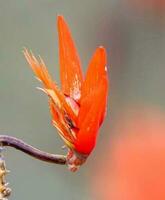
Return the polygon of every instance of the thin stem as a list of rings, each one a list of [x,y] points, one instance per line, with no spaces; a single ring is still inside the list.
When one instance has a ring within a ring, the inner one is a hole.
[[[33,157],[43,161],[58,164],[65,165],[66,163],[66,156],[53,154],[48,153],[40,150],[28,144],[17,138],[11,136],[5,135],[0,135],[0,144],[3,146],[8,146],[13,147]]]

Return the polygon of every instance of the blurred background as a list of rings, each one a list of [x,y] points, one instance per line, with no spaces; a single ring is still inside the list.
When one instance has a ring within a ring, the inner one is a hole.
[[[24,58],[22,53],[23,47],[31,48],[35,54],[41,55],[54,78],[59,83],[58,44],[56,22],[57,15],[62,14],[68,22],[77,46],[84,72],[93,53],[98,45],[106,46],[108,58],[108,65],[110,84],[110,90],[108,102],[107,117],[100,130],[97,146],[85,164],[77,173],[70,173],[66,167],[41,162],[11,148],[7,148],[5,152],[6,164],[11,171],[8,180],[13,191],[10,199],[25,200],[33,199],[88,200],[108,200],[165,199],[165,108],[165,94],[164,90],[165,80],[165,4],[164,0],[86,0],[82,1],[70,0],[40,0],[4,1],[0,0],[0,133],[14,136],[22,139],[30,144],[48,152],[66,154],[61,148],[63,144],[50,122],[50,116],[46,96],[34,88],[39,85]]]

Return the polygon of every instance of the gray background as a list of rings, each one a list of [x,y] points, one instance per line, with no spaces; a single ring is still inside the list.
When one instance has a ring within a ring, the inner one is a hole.
[[[65,166],[59,166],[38,161],[11,148],[7,148],[5,155],[8,168],[11,170],[8,180],[13,191],[11,199],[20,200],[38,199],[43,200],[47,199],[88,200],[94,200],[92,186],[92,177],[97,175],[95,168],[95,162],[104,153],[104,146],[109,145],[108,141],[112,134],[111,130],[118,114],[129,105],[134,105],[153,106],[163,110],[165,106],[165,95],[164,91],[165,77],[165,68],[164,64],[165,56],[165,23],[163,14],[164,12],[157,10],[152,6],[149,9],[137,7],[128,1],[114,0],[83,0],[85,1],[67,0],[20,0],[0,0],[0,133],[7,134],[18,137],[31,144],[43,150],[54,153],[66,153],[60,148],[63,144],[56,131],[50,124],[50,116],[47,103],[47,97],[39,91],[34,88],[40,85],[35,79],[22,54],[23,46],[32,49],[35,54],[40,54],[44,60],[55,80],[59,83],[58,46],[56,22],[56,18],[58,14],[63,14],[72,31],[81,60],[84,72],[91,56],[97,46],[101,45],[105,46],[107,50],[110,82],[111,82],[108,104],[108,115],[100,131],[101,133],[96,148],[89,158],[86,164],[76,173],[69,172]],[[95,190],[95,196],[97,196],[97,190]]]

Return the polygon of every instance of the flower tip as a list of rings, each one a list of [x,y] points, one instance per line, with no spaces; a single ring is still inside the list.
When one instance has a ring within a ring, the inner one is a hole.
[[[57,19],[63,18],[63,15],[59,14],[57,15]]]
[[[64,18],[62,15],[58,15],[57,18],[57,25],[59,32],[59,33],[64,31],[66,29],[63,29],[67,26]]]
[[[57,22],[58,24],[64,22],[64,18],[63,15],[57,15]]]
[[[107,58],[106,54],[106,50],[103,46],[99,46],[96,50],[96,54],[100,59],[105,61],[105,65],[106,63],[106,56]]]
[[[105,50],[106,49],[102,46],[99,46],[99,49]]]
[[[106,51],[104,47],[103,46],[99,46],[98,49],[100,52],[101,53],[106,54]]]

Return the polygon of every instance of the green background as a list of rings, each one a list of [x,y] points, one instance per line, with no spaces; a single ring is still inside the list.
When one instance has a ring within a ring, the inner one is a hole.
[[[86,0],[82,1],[70,0],[13,0],[1,0],[0,3],[0,133],[15,136],[22,139],[30,144],[48,152],[65,154],[65,151],[61,149],[63,143],[57,134],[57,132],[51,125],[49,112],[46,96],[34,88],[40,85],[36,80],[31,70],[28,66],[22,53],[23,47],[27,47],[33,51],[35,55],[41,55],[53,77],[59,84],[58,44],[56,22],[57,15],[62,13],[69,25],[76,43],[77,48],[80,55],[84,73],[89,60],[97,46],[102,45],[107,49],[108,61],[108,67],[110,83],[110,89],[107,113],[107,117],[100,131],[101,133],[96,148],[89,158],[86,164],[80,168],[79,172],[73,173],[69,172],[65,166],[49,164],[36,160],[26,155],[11,148],[7,148],[5,155],[7,166],[11,171],[7,178],[13,191],[10,199],[21,200],[38,199],[43,200],[47,199],[88,200],[93,200],[97,198],[97,190],[92,190],[92,177],[97,175],[97,171],[95,171],[96,162],[104,153],[104,146],[110,145],[111,135],[113,134],[111,130],[120,111],[131,105],[153,106],[163,110],[165,106],[165,94],[164,90],[165,80],[165,67],[164,63],[165,57],[165,26],[164,16],[152,8],[145,10],[138,10],[130,4],[128,0]]]

